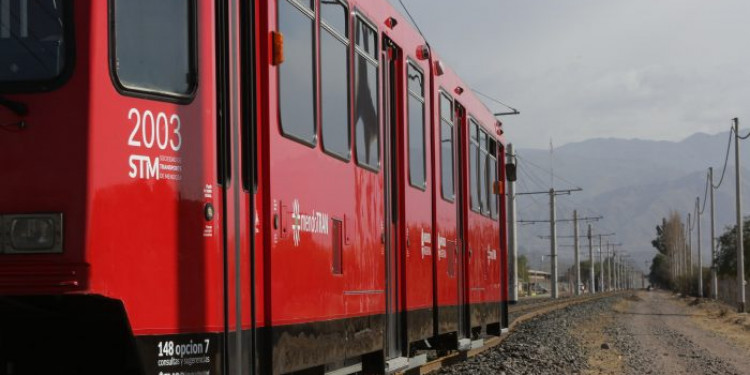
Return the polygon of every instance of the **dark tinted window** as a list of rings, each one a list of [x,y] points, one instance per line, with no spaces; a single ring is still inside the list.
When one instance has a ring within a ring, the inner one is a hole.
[[[114,68],[117,79],[122,86],[127,89],[174,96],[186,96],[192,93],[196,84],[194,1],[176,0],[114,0]]]
[[[355,37],[356,46],[360,49],[362,53],[372,58],[373,59],[377,60],[377,34],[375,30],[362,20],[358,19],[356,29],[356,39]]]
[[[499,208],[498,201],[498,195],[494,191],[494,187],[495,183],[498,179],[498,168],[497,166],[498,164],[496,156],[497,146],[496,141],[491,139],[489,143],[490,147],[488,166],[489,172],[489,188],[488,190],[490,206],[490,213],[493,218],[498,218],[498,212]]]
[[[480,205],[478,190],[478,155],[479,151],[478,138],[478,126],[473,119],[470,122],[469,162],[470,188],[471,206],[472,210],[479,211],[481,206]]]
[[[379,158],[379,142],[378,81],[378,65],[375,52],[375,31],[368,26],[364,21],[357,19],[356,53],[354,71],[355,128],[356,150],[357,162],[362,165],[377,169]]]
[[[347,18],[347,8],[338,0],[321,0],[320,7],[322,23],[344,36],[348,36]]]
[[[479,188],[478,194],[483,215],[489,213],[489,207],[487,197],[487,182],[488,178],[487,173],[487,136],[485,132],[480,129],[479,134]]]
[[[442,93],[440,97],[441,131],[441,174],[442,198],[452,201],[455,197],[454,188],[453,155],[453,117],[452,102],[450,98]]]
[[[348,80],[349,74],[348,53],[348,30],[346,24],[346,9],[340,2],[333,0],[323,0],[321,4],[322,19],[320,36],[321,82],[321,93],[322,141],[324,150],[349,160],[350,141]]]
[[[284,61],[279,67],[279,95],[280,103],[281,127],[284,134],[309,144],[314,144],[316,132],[315,120],[315,91],[314,80],[315,74],[314,27],[313,15],[303,11],[291,4],[289,0],[278,0],[279,10],[279,29],[284,36]]]
[[[425,162],[424,131],[424,107],[423,88],[422,84],[423,80],[423,74],[410,64],[408,64],[408,85],[409,89],[408,114],[409,169],[410,183],[414,186],[422,188],[425,187]]]
[[[69,3],[65,1],[45,0],[32,1],[28,0],[1,0],[0,5],[0,83],[40,82],[53,80],[61,75],[66,67],[67,43],[72,42],[65,39],[65,29],[68,25],[70,20],[66,19],[63,12]]]

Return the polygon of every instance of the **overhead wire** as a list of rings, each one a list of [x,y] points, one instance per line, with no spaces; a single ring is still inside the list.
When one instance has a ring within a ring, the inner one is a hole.
[[[402,7],[416,29],[429,48],[430,45],[426,38],[419,27],[419,26],[413,17],[408,9],[405,5],[402,0],[399,0],[399,2]]]
[[[551,173],[553,172],[533,162],[528,159],[517,154],[516,156],[520,159],[523,160],[534,167],[543,171],[546,173]],[[575,187],[579,187],[578,185],[568,180],[557,175],[554,175],[554,179],[555,178],[570,185]]]
[[[716,186],[712,184],[713,189],[718,189],[721,185],[725,176],[725,174],[728,162],[729,155],[731,148],[731,144],[732,134],[734,133],[734,129],[730,128],[727,147],[724,164],[719,182]]]
[[[709,186],[710,182],[708,174],[707,173],[706,180],[704,195],[703,200],[703,205],[701,209],[698,213],[701,215],[704,213],[706,207],[706,203],[707,199]]]

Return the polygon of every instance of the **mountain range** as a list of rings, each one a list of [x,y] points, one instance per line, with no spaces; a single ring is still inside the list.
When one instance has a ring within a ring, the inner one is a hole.
[[[551,184],[558,190],[582,188],[568,195],[556,195],[556,219],[571,219],[575,208],[579,217],[591,217],[604,216],[602,220],[590,222],[593,233],[617,233],[603,239],[605,247],[607,241],[618,244],[616,250],[630,254],[634,266],[642,270],[656,253],[651,244],[656,235],[655,227],[672,211],[678,212],[687,223],[687,213],[691,214],[693,252],[697,254],[696,196],[700,198],[701,222],[701,248],[705,266],[710,261],[710,208],[708,203],[704,204],[704,197],[708,200],[706,183],[708,167],[714,168],[714,185],[719,185],[723,167],[728,159],[724,177],[719,187],[715,189],[716,237],[720,236],[728,226],[735,224],[735,182],[734,143],[727,159],[728,132],[716,134],[698,133],[678,142],[631,139],[599,138],[564,145],[553,150],[518,149],[518,178],[516,192],[548,192]],[[519,254],[526,254],[532,268],[548,270],[549,239],[538,238],[550,234],[549,223],[518,224]],[[521,221],[548,220],[550,216],[549,194],[517,196],[517,216]],[[557,224],[559,262],[561,271],[573,263],[573,238],[573,230],[570,221],[562,221]],[[742,202],[750,202],[750,150],[746,142],[740,141],[741,167],[742,185]],[[581,237],[581,260],[588,259],[588,243],[586,237]],[[580,222],[579,234],[585,234],[587,222]],[[597,237],[593,246],[596,253],[598,244]]]

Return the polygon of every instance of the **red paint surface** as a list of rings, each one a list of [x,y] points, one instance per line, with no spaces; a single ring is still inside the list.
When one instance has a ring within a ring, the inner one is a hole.
[[[110,76],[106,1],[75,3],[76,64],[73,76],[62,88],[46,93],[6,96],[29,104],[28,128],[17,132],[4,132],[0,140],[0,162],[3,166],[0,196],[13,198],[0,200],[0,213],[64,212],[64,254],[54,255],[0,255],[0,293],[11,294],[92,293],[123,301],[134,334],[213,331],[224,330],[223,277],[230,278],[229,296],[234,296],[235,265],[240,264],[241,326],[250,328],[250,243],[255,231],[250,226],[250,193],[221,187],[217,181],[216,69],[213,2],[198,2],[199,84],[195,97],[188,105],[122,95],[116,90]],[[277,67],[269,65],[269,32],[276,29],[276,1],[258,4],[258,125],[259,188],[256,200],[259,221],[256,242],[256,314],[258,325],[282,325],[384,313],[385,309],[385,259],[383,242],[383,172],[372,172],[326,155],[319,144],[313,149],[280,135]],[[455,204],[441,199],[440,188],[438,89],[442,87],[493,135],[495,121],[490,112],[447,67],[442,77],[431,76],[431,60],[416,60],[416,50],[425,41],[386,2],[349,0],[349,6],[367,17],[425,71],[426,190],[410,187],[407,168],[401,166],[402,228],[410,243],[399,250],[403,264],[401,309],[412,310],[457,304],[457,262],[467,262],[467,303],[505,301],[507,292],[504,200],[501,196],[500,220],[493,220],[470,211],[464,212],[467,248],[472,252],[463,259],[438,258],[438,236],[447,239],[446,251],[456,251],[457,218]],[[127,145],[135,123],[128,117],[131,110],[181,117],[181,150],[135,147]],[[181,181],[130,178],[130,155],[181,159]],[[302,214],[322,213],[328,216],[328,234],[300,232],[300,244],[295,246],[291,226],[295,200]],[[343,221],[343,274],[332,274],[331,219]],[[18,120],[16,116],[0,106],[0,124]],[[227,229],[228,275],[224,275],[223,229]],[[210,222],[204,219],[204,206],[211,203],[218,215]],[[406,126],[401,126],[401,155],[407,155]],[[422,233],[430,234],[429,254],[421,252]],[[236,325],[234,298],[229,298],[230,326]],[[399,24],[390,30],[383,22],[393,16]],[[465,121],[456,127],[457,132],[467,132]],[[498,251],[497,259],[488,259],[490,250]],[[458,86],[465,89],[461,96],[452,91]],[[223,210],[222,197],[226,194],[227,210]],[[239,257],[234,257],[235,244],[239,244]],[[239,233],[234,228],[234,219],[239,220]],[[272,224],[278,215],[278,229]],[[502,171],[502,155],[497,162]]]

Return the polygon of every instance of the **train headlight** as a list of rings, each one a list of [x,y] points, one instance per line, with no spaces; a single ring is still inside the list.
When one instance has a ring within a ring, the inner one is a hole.
[[[62,253],[62,214],[58,213],[56,214],[29,214],[7,215],[2,215],[3,238],[4,236],[2,251],[7,254],[40,253]]]

